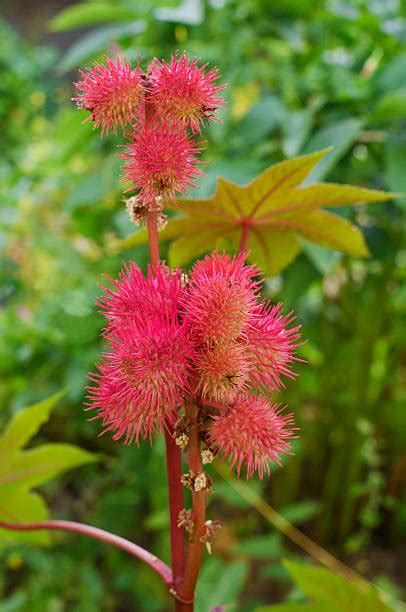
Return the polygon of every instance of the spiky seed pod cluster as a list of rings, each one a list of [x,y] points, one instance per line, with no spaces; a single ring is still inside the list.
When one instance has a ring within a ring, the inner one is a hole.
[[[212,453],[229,460],[240,471],[245,465],[249,477],[256,471],[260,477],[269,472],[269,463],[290,450],[290,439],[295,436],[291,415],[284,415],[279,405],[273,405],[263,392],[280,390],[283,376],[294,377],[291,367],[299,337],[299,327],[287,327],[293,320],[292,315],[282,316],[281,307],[261,302],[258,291],[261,285],[259,269],[245,263],[244,254],[233,257],[224,254],[214,253],[194,265],[188,284],[184,283],[181,271],[171,271],[162,264],[154,276],[150,269],[145,277],[134,263],[126,267],[98,302],[108,322],[104,332],[108,347],[89,388],[89,408],[98,410],[95,418],[102,418],[105,431],[112,430],[114,439],[129,442],[152,436],[179,419],[179,412],[186,401],[193,401],[201,411],[205,438]]]
[[[165,203],[175,202],[175,194],[184,193],[194,186],[196,178],[202,173],[198,166],[197,154],[203,150],[202,143],[195,143],[194,134],[200,133],[204,123],[216,118],[216,111],[225,104],[220,94],[224,87],[215,84],[219,77],[216,67],[206,72],[206,65],[199,67],[197,59],[190,60],[184,52],[179,57],[176,53],[168,64],[155,58],[145,73],[140,69],[139,60],[134,70],[125,58],[113,61],[108,58],[81,72],[82,79],[75,84],[79,95],[74,99],[79,107],[91,111],[86,121],[93,120],[95,128],[101,126],[103,135],[110,131],[117,132],[119,127],[129,139],[128,146],[119,156],[126,161],[123,167],[122,180],[131,183],[126,192],[137,190],[138,196],[149,205],[156,206],[156,199]]]
[[[161,267],[154,276],[150,267],[145,278],[137,266],[131,265],[122,272],[118,281],[113,281],[114,290],[108,288],[99,303],[108,323],[103,333],[109,345],[95,374],[89,375],[94,384],[89,389],[89,407],[99,410],[96,418],[101,418],[105,431],[113,431],[113,440],[123,439],[127,443],[160,433],[165,422],[173,423],[177,418],[177,410],[189,393],[189,372],[194,353],[194,346],[188,330],[179,317],[178,297],[182,289],[180,274]]]
[[[139,190],[139,198],[146,202],[153,202],[158,195],[165,195],[167,201],[175,202],[175,193],[184,192],[194,185],[193,181],[202,173],[198,167],[200,162],[196,155],[202,150],[186,131],[181,131],[176,127],[163,125],[158,129],[154,124],[148,124],[139,132],[133,132],[132,141],[128,149],[118,156],[127,161],[122,167],[123,179],[132,183],[124,192]]]

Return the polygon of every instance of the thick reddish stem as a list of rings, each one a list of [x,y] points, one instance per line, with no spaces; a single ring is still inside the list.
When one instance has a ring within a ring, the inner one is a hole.
[[[183,580],[185,565],[185,553],[184,532],[183,528],[178,527],[178,517],[180,512],[184,506],[183,492],[181,483],[182,469],[182,465],[180,449],[175,442],[171,430],[165,430],[166,444],[166,452],[168,479],[168,489],[169,495],[170,517],[171,554],[173,573],[173,583],[176,590]]]
[[[172,562],[174,587],[176,589],[182,583],[185,565],[185,553],[184,534],[183,529],[178,527],[177,523],[180,511],[184,508],[183,492],[181,481],[182,470],[181,451],[174,441],[172,429],[168,427],[165,433],[167,466],[168,476],[168,488],[170,519],[171,558]],[[152,204],[148,218],[148,229],[150,258],[152,270],[156,271],[160,262],[158,232],[158,218],[159,210]],[[177,602],[176,609],[181,611],[182,605]]]
[[[160,259],[159,249],[158,230],[158,216],[159,212],[153,203],[149,212],[148,219],[148,232],[149,244],[150,260],[152,269],[155,273],[159,265]]]
[[[206,508],[206,500],[207,490],[192,491],[192,514],[194,526],[192,538],[189,544],[186,564],[184,581],[180,593],[182,599],[186,602],[193,602],[194,599],[195,589],[203,557],[203,545],[201,538],[205,532]],[[190,471],[195,475],[202,473],[199,430],[196,406],[187,406],[186,410],[189,421],[193,423],[189,432],[188,459]],[[184,603],[182,610],[184,612],[193,612],[193,603]]]
[[[99,528],[84,524],[71,521],[59,520],[51,520],[28,523],[11,523],[0,520],[0,528],[19,531],[50,530],[60,530],[74,533],[92,538],[111,545],[122,550],[139,559],[151,567],[164,581],[167,585],[172,586],[173,582],[173,578],[172,571],[164,562],[148,551],[126,539]]]

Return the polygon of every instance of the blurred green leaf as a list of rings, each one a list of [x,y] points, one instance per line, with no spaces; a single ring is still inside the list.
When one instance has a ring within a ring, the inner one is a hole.
[[[226,480],[221,480],[218,482],[216,482],[216,492],[226,503],[232,507],[243,508],[250,508],[250,503],[242,497],[239,493],[234,490]],[[263,483],[258,480],[254,480],[251,484],[252,489],[260,494],[263,487]]]
[[[285,109],[280,99],[272,95],[267,95],[253,105],[249,111],[241,121],[238,127],[238,137],[242,139],[245,145],[252,145],[259,141],[263,141],[266,136],[274,127],[280,123],[285,115]]]
[[[242,588],[247,572],[247,564],[241,561],[226,563],[216,558],[211,558],[206,560],[201,573],[197,587],[195,608],[197,612],[211,612],[213,607],[221,605],[236,605],[238,594]]]
[[[57,66],[61,72],[67,72],[77,67],[86,62],[95,55],[107,50],[107,48],[112,42],[122,37],[129,36],[134,36],[141,33],[145,29],[146,25],[144,21],[139,20],[129,24],[125,22],[110,26],[98,28],[83,36],[68,49]]]
[[[406,51],[397,55],[377,73],[377,77],[376,79],[379,90],[385,92],[399,89],[400,88],[406,87],[406,74],[405,70],[406,60]]]
[[[61,11],[53,18],[49,21],[49,28],[55,32],[63,31],[88,26],[105,22],[126,21],[134,19],[138,13],[135,8],[121,7],[116,3],[110,2],[100,2],[96,0],[89,1],[69,6]]]
[[[406,87],[404,88],[388,92],[379,99],[374,109],[370,118],[371,121],[392,121],[395,119],[402,119],[406,117]]]
[[[406,150],[406,141],[396,138],[392,138],[386,145],[387,181],[389,186],[395,193],[404,194],[403,197],[398,198],[397,201],[404,206],[406,206],[406,174],[405,170]]]
[[[326,247],[324,247],[306,240],[302,240],[302,249],[315,268],[321,275],[329,275],[334,269],[341,256],[339,252],[330,250]]]
[[[314,116],[316,111],[315,107],[288,113],[286,111],[282,124],[283,137],[282,144],[282,148],[283,152],[286,157],[292,157],[299,154],[303,146],[308,138],[311,131],[314,120]]]
[[[288,521],[295,525],[298,525],[311,519],[320,511],[320,507],[319,503],[312,500],[304,500],[287,507],[279,509],[280,514]]]
[[[247,555],[257,559],[279,558],[282,552],[282,540],[280,534],[276,533],[271,535],[259,536],[244,539],[235,549],[237,553]]]
[[[356,612],[388,612],[393,609],[382,601],[377,590],[372,587],[363,590],[324,568],[307,566],[289,561],[283,563],[304,594],[315,602],[300,604],[280,604],[256,608],[256,612],[298,612],[302,610],[307,612],[322,612],[327,610],[333,612],[351,611]]]
[[[334,123],[319,131],[311,139],[304,149],[303,153],[309,153],[323,149],[325,147],[332,147],[331,149],[314,169],[310,173],[306,179],[304,184],[308,184],[320,180],[326,176],[353,144],[358,135],[361,130],[363,123],[362,119],[346,119]]]

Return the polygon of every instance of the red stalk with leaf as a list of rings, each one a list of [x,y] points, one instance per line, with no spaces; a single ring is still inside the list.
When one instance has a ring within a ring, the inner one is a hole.
[[[221,179],[217,193],[207,200],[177,200],[183,214],[168,224],[164,209],[192,186],[200,173],[198,155],[203,148],[200,137],[204,124],[216,118],[216,111],[224,105],[216,68],[209,70],[184,55],[174,56],[168,64],[155,59],[144,74],[138,63],[134,70],[125,59],[109,60],[82,72],[82,80],[76,83],[78,106],[90,111],[89,119],[105,133],[121,129],[129,141],[126,150],[118,156],[125,160],[122,179],[129,185],[125,192],[135,192],[126,202],[131,221],[144,226],[131,241],[134,245],[149,240],[150,264],[146,275],[132,262],[108,286],[98,304],[107,320],[104,335],[107,347],[88,390],[88,409],[114,439],[130,444],[165,434],[167,460],[172,568],[141,547],[116,535],[88,525],[59,520],[22,524],[0,521],[0,528],[21,530],[56,529],[84,535],[118,547],[152,567],[168,585],[177,611],[193,611],[195,592],[205,546],[210,550],[220,525],[206,516],[207,498],[213,487],[205,466],[216,457],[228,461],[248,477],[269,475],[269,465],[290,451],[290,442],[296,433],[291,415],[268,398],[282,389],[284,377],[295,377],[291,368],[299,338],[299,326],[292,326],[293,315],[283,315],[281,305],[273,306],[260,299],[262,276],[259,268],[246,262],[248,247],[267,272],[275,272],[298,253],[298,234],[335,248],[362,255],[367,253],[359,231],[347,222],[319,209],[323,206],[387,198],[380,192],[346,186],[313,185],[301,188],[302,181],[325,152],[315,153],[271,167],[245,188]],[[159,259],[159,231],[164,239],[175,238],[170,256],[179,264],[213,247],[214,253],[196,262],[188,276],[178,268],[171,269]],[[238,252],[233,256],[214,250],[217,237],[228,236]],[[191,489],[192,508],[184,507],[184,487]],[[330,229],[333,223],[340,223],[341,238]]]

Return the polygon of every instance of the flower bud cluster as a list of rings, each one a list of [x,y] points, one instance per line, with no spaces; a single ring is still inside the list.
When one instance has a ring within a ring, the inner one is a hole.
[[[225,104],[220,94],[224,86],[215,84],[219,77],[216,67],[206,72],[206,65],[199,67],[197,60],[190,60],[184,52],[179,58],[176,53],[168,64],[155,58],[145,72],[141,70],[139,60],[134,70],[125,58],[113,60],[105,58],[104,64],[97,63],[91,68],[81,71],[82,79],[75,84],[78,92],[77,105],[91,112],[86,121],[93,120],[95,128],[100,127],[103,135],[110,131],[116,133],[119,128],[129,140],[127,149],[118,156],[125,160],[122,170],[123,181],[131,183],[126,192],[137,190],[138,198],[148,205],[154,205],[157,197],[165,202],[175,202],[175,193],[184,193],[194,186],[195,179],[202,173],[198,166],[200,162],[197,156],[203,149],[202,143],[195,142],[195,135],[200,134],[204,123],[217,118],[215,112]]]
[[[154,275],[150,269],[145,277],[135,264],[129,264],[105,292],[98,304],[108,321],[104,333],[108,346],[89,389],[89,409],[96,409],[106,431],[112,431],[114,440],[123,439],[126,443],[152,437],[168,425],[175,427],[178,445],[183,449],[188,445],[187,421],[181,419],[182,409],[186,402],[193,402],[200,412],[199,422],[206,445],[207,463],[216,455],[229,460],[239,473],[244,466],[248,477],[258,472],[260,477],[269,472],[269,462],[278,462],[281,454],[290,452],[290,441],[295,432],[291,415],[284,415],[279,404],[275,405],[268,398],[267,392],[276,392],[283,386],[282,377],[294,377],[291,366],[299,338],[299,326],[291,326],[293,315],[283,316],[280,305],[272,306],[260,298],[261,277],[259,269],[245,263],[245,256],[241,254],[234,257],[216,252],[195,264],[186,284],[181,270],[171,271],[162,263]]]

